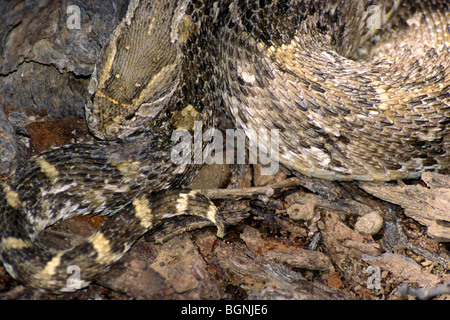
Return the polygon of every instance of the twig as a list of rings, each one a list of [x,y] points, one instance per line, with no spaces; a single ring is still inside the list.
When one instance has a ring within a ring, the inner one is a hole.
[[[268,186],[258,187],[245,188],[233,189],[198,189],[201,193],[211,199],[229,199],[250,198],[258,196],[265,196],[269,197],[277,193],[300,186],[300,180],[294,177],[285,180]]]

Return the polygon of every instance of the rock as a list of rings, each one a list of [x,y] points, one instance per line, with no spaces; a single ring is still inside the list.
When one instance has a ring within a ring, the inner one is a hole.
[[[369,235],[373,235],[379,232],[381,229],[383,225],[383,219],[380,214],[375,211],[372,212],[364,215],[360,217],[357,221],[354,226],[354,229],[359,232]]]

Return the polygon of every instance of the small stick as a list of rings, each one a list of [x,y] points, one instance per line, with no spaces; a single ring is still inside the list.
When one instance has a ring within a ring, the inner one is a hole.
[[[265,196],[269,197],[277,193],[300,186],[300,179],[293,177],[273,184],[268,186],[258,187],[243,188],[233,189],[203,189],[195,190],[200,192],[204,195],[211,199],[230,199],[247,198],[251,198],[257,196]]]

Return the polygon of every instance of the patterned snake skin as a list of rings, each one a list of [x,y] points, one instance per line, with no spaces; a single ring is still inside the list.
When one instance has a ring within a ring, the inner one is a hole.
[[[29,286],[45,291],[57,292],[74,290],[68,283],[67,266],[77,265],[82,273],[80,287],[85,286],[124,254],[138,238],[160,220],[175,215],[186,214],[202,216],[218,226],[218,235],[224,235],[224,227],[213,204],[201,194],[181,189],[196,175],[199,165],[172,163],[171,155],[178,142],[172,139],[173,131],[183,129],[194,135],[195,121],[201,121],[204,130],[215,126],[220,111],[225,108],[250,137],[261,128],[279,130],[279,149],[272,151],[286,167],[305,175],[332,180],[389,180],[419,177],[422,171],[443,169],[450,164],[450,30],[450,0],[367,1],[332,0],[328,1],[306,0],[195,0],[166,1],[132,0],[125,18],[113,33],[93,74],[89,87],[93,100],[85,108],[91,133],[104,140],[94,145],[70,145],[48,151],[32,158],[3,185],[0,197],[0,257],[9,274]],[[88,213],[110,215],[105,225],[83,243],[65,251],[57,251],[44,247],[38,240],[39,232],[57,221]]]

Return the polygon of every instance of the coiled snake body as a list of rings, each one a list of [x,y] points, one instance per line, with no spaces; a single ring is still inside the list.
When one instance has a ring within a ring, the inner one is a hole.
[[[94,98],[86,107],[87,120],[93,134],[105,140],[94,145],[70,145],[48,151],[32,158],[5,183],[1,191],[0,256],[7,271],[15,278],[32,287],[54,292],[74,290],[67,283],[67,266],[76,264],[82,273],[80,286],[84,286],[124,254],[134,241],[161,219],[178,214],[197,214],[214,222],[223,235],[223,226],[212,203],[200,194],[182,190],[195,174],[198,166],[190,163],[176,164],[170,160],[177,141],[172,140],[172,132],[181,129],[193,133],[196,121],[201,121],[204,129],[214,127],[219,112],[224,107],[249,136],[262,128],[279,130],[279,147],[271,152],[288,168],[306,175],[327,179],[389,180],[419,177],[422,171],[446,168],[450,162],[450,62],[449,0],[371,1],[262,0],[256,1],[195,0],[165,1],[132,0],[125,18],[114,32],[93,74],[89,88]],[[55,252],[36,241],[39,232],[56,221],[87,213],[112,215],[103,227],[83,243],[66,251]],[[368,56],[363,60],[357,60],[357,53]]]

